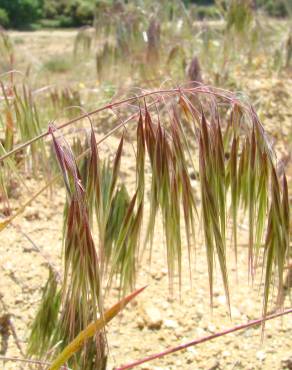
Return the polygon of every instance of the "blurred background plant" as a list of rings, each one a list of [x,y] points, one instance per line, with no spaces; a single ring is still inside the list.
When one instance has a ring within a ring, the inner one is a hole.
[[[8,0],[1,0],[0,7],[0,25],[7,27],[20,28],[33,26],[60,27],[77,27],[87,25],[91,25],[96,16],[103,13],[105,9],[117,9],[125,6],[134,8],[137,7],[144,8],[148,12],[151,8],[159,5],[150,0],[135,0],[128,3],[123,1],[109,0],[41,0],[15,0],[12,2]],[[163,3],[164,13],[168,19],[173,21],[175,18],[175,13],[189,9],[199,19],[218,19],[220,15],[217,8],[218,0],[184,0],[176,1],[172,0],[160,2]],[[269,0],[254,0],[250,1],[242,1],[242,3],[252,3],[253,7],[256,7],[275,17],[286,17],[291,9],[291,5],[289,0],[281,0],[277,1]],[[229,1],[224,0],[219,1],[227,9]]]

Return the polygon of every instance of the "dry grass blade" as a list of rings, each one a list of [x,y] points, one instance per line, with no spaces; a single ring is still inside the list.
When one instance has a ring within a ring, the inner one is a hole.
[[[180,206],[183,206],[185,226],[190,254],[190,247],[191,233],[193,232],[195,203],[194,196],[190,182],[190,178],[188,174],[188,165],[186,159],[185,151],[187,144],[181,124],[175,110],[172,112],[169,131],[166,126],[162,126],[159,119],[157,125],[154,124],[147,108],[145,111],[145,141],[152,171],[150,214],[147,233],[147,238],[152,244],[156,216],[159,209],[161,210],[165,232],[167,252],[167,261],[168,265],[170,282],[172,282],[176,267],[180,277],[181,275],[181,261],[182,251],[181,232],[180,228],[181,222],[181,215]]]
[[[226,186],[225,182],[224,155],[222,139],[219,131],[212,132],[212,126],[207,123],[204,113],[203,112],[201,122],[200,151],[200,172],[201,190],[204,225],[207,252],[207,256],[210,284],[210,292],[212,298],[213,286],[213,268],[214,248],[216,247],[220,266],[227,298],[229,303],[229,294],[226,262],[225,229],[225,196]]]
[[[281,199],[281,194],[279,182],[275,169],[273,167],[272,172],[271,187],[272,199],[269,211],[268,227],[265,244],[265,255],[266,263],[265,280],[264,301],[263,314],[267,315],[270,288],[272,277],[273,264],[277,268],[278,276],[278,302],[284,293],[283,281],[284,277],[283,275],[285,262],[288,261],[289,253],[289,222],[290,218],[287,181],[285,175],[283,178],[283,194]]]
[[[136,270],[138,238],[139,237],[142,218],[143,204],[142,202],[137,206],[137,210],[135,213],[134,208],[136,204],[137,196],[136,192],[129,204],[122,223],[120,229],[113,252],[111,263],[110,282],[114,274],[120,274],[120,285],[124,292],[129,289],[135,286],[135,282]]]
[[[231,199],[232,203],[231,207],[232,207],[233,228],[234,250],[235,248],[236,264],[237,262],[237,221],[238,199],[238,189],[237,172],[238,150],[238,139],[234,136],[232,143],[231,151],[230,156],[230,176],[231,192],[232,196]]]
[[[249,157],[248,180],[249,180],[248,187],[248,194],[249,200],[248,198],[249,210],[249,271],[253,277],[253,256],[254,234],[254,223],[255,203],[254,203],[256,188],[255,190],[256,172],[256,151],[257,149],[255,136],[255,132],[254,127],[252,131],[250,150]]]
[[[103,329],[107,323],[113,319],[123,308],[139,294],[146,288],[144,287],[135,291],[110,308],[109,310],[105,311],[101,317],[90,324],[82,331],[78,335],[72,342],[68,344],[60,354],[53,362],[49,368],[49,370],[57,370],[68,361],[68,359],[74,355],[78,351],[82,348],[87,340],[92,337],[99,331]]]
[[[140,111],[139,120],[137,126],[137,153],[136,174],[137,177],[136,184],[138,191],[138,201],[142,202],[144,199],[144,195],[145,177],[144,173],[145,169],[145,146],[146,148],[145,139],[145,132],[143,124],[143,117],[140,109]]]

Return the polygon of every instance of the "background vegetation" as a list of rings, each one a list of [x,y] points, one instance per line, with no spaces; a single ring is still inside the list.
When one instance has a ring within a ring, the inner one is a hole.
[[[108,4],[115,3],[115,0],[12,0],[0,0],[0,26],[11,28],[27,28],[54,27],[75,27],[90,24],[93,20],[96,9],[102,4]],[[216,0],[178,0],[183,2],[188,7],[195,6],[200,18],[218,18],[219,16],[215,6]],[[287,16],[287,9],[285,4],[287,0],[280,0],[276,1],[270,0],[255,0],[254,2],[256,7],[261,8],[270,15],[277,17],[283,17]],[[133,0],[127,2],[139,5],[140,0]],[[225,0],[219,2],[224,4]]]

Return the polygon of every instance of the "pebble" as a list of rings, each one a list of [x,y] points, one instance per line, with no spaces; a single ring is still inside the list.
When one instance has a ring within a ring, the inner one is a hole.
[[[165,320],[164,321],[164,326],[169,329],[174,329],[178,328],[179,325],[178,324],[175,320],[167,319]]]
[[[38,220],[40,219],[40,217],[38,209],[30,207],[27,207],[25,212],[24,215],[25,219],[29,221]]]
[[[201,308],[198,307],[196,311],[196,315],[199,320],[200,320],[204,317],[205,313],[205,311]]]
[[[152,305],[148,305],[148,306],[142,308],[142,310],[141,314],[144,321],[146,327],[151,330],[157,330],[161,328],[163,320],[162,321],[162,316],[160,310],[156,307]]]
[[[145,323],[143,318],[142,317],[138,317],[136,321],[136,323],[137,327],[141,330],[145,327]]]
[[[194,360],[192,356],[188,356],[190,357],[187,357],[186,363],[188,364],[192,364]]]
[[[230,357],[231,353],[230,352],[226,350],[227,351],[223,351],[222,353],[222,357],[225,358]]]
[[[194,347],[188,347],[187,349],[187,353],[188,352],[195,356],[199,353],[198,352]]]
[[[224,295],[219,295],[217,298],[218,303],[222,305],[226,305],[227,300],[226,302],[226,296]]]
[[[215,333],[216,331],[216,326],[214,324],[210,324],[207,326],[207,330],[211,333]]]
[[[265,351],[258,351],[256,354],[256,358],[260,361],[264,361],[266,357],[266,355]]]
[[[154,280],[160,281],[164,276],[161,272],[152,272],[151,275]]]
[[[205,368],[209,370],[215,370],[220,368],[220,364],[218,360],[211,359],[213,360],[208,361]]]
[[[231,312],[232,319],[241,319],[242,317],[241,313],[236,307],[232,307]]]
[[[202,337],[206,336],[207,335],[206,331],[202,328],[198,327],[197,329],[196,327],[196,334],[199,338]]]
[[[282,361],[282,367],[285,369],[292,370],[292,356],[291,356],[287,358],[283,360]]]

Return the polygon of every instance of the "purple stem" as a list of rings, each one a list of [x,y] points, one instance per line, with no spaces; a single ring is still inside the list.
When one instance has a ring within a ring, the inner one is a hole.
[[[187,348],[225,335],[241,330],[254,326],[266,321],[285,315],[292,313],[292,308],[288,309],[288,310],[270,315],[263,318],[254,320],[247,323],[236,326],[231,328],[211,335],[198,339],[192,341],[166,350],[162,352],[154,354],[144,358],[122,366],[114,369],[115,370],[123,370],[130,369],[141,364],[163,357],[167,355]]]
[[[130,97],[119,101],[113,102],[102,107],[81,115],[66,122],[56,127],[57,130],[62,129],[83,119],[87,118],[91,116],[99,113],[105,110],[110,110],[115,107],[123,105],[144,98],[151,96],[158,95],[163,95],[168,94],[175,95],[185,93],[203,93],[223,97],[231,102],[233,100],[227,95],[223,95],[224,92],[228,94],[229,93],[227,90],[219,89],[219,88],[213,91],[210,90],[208,86],[202,86],[204,85],[193,88],[176,88],[163,90],[159,90],[149,91],[136,96]],[[0,156],[0,163],[10,156],[32,144],[37,141],[49,135],[50,134],[49,129],[35,137],[19,145],[10,151]]]

